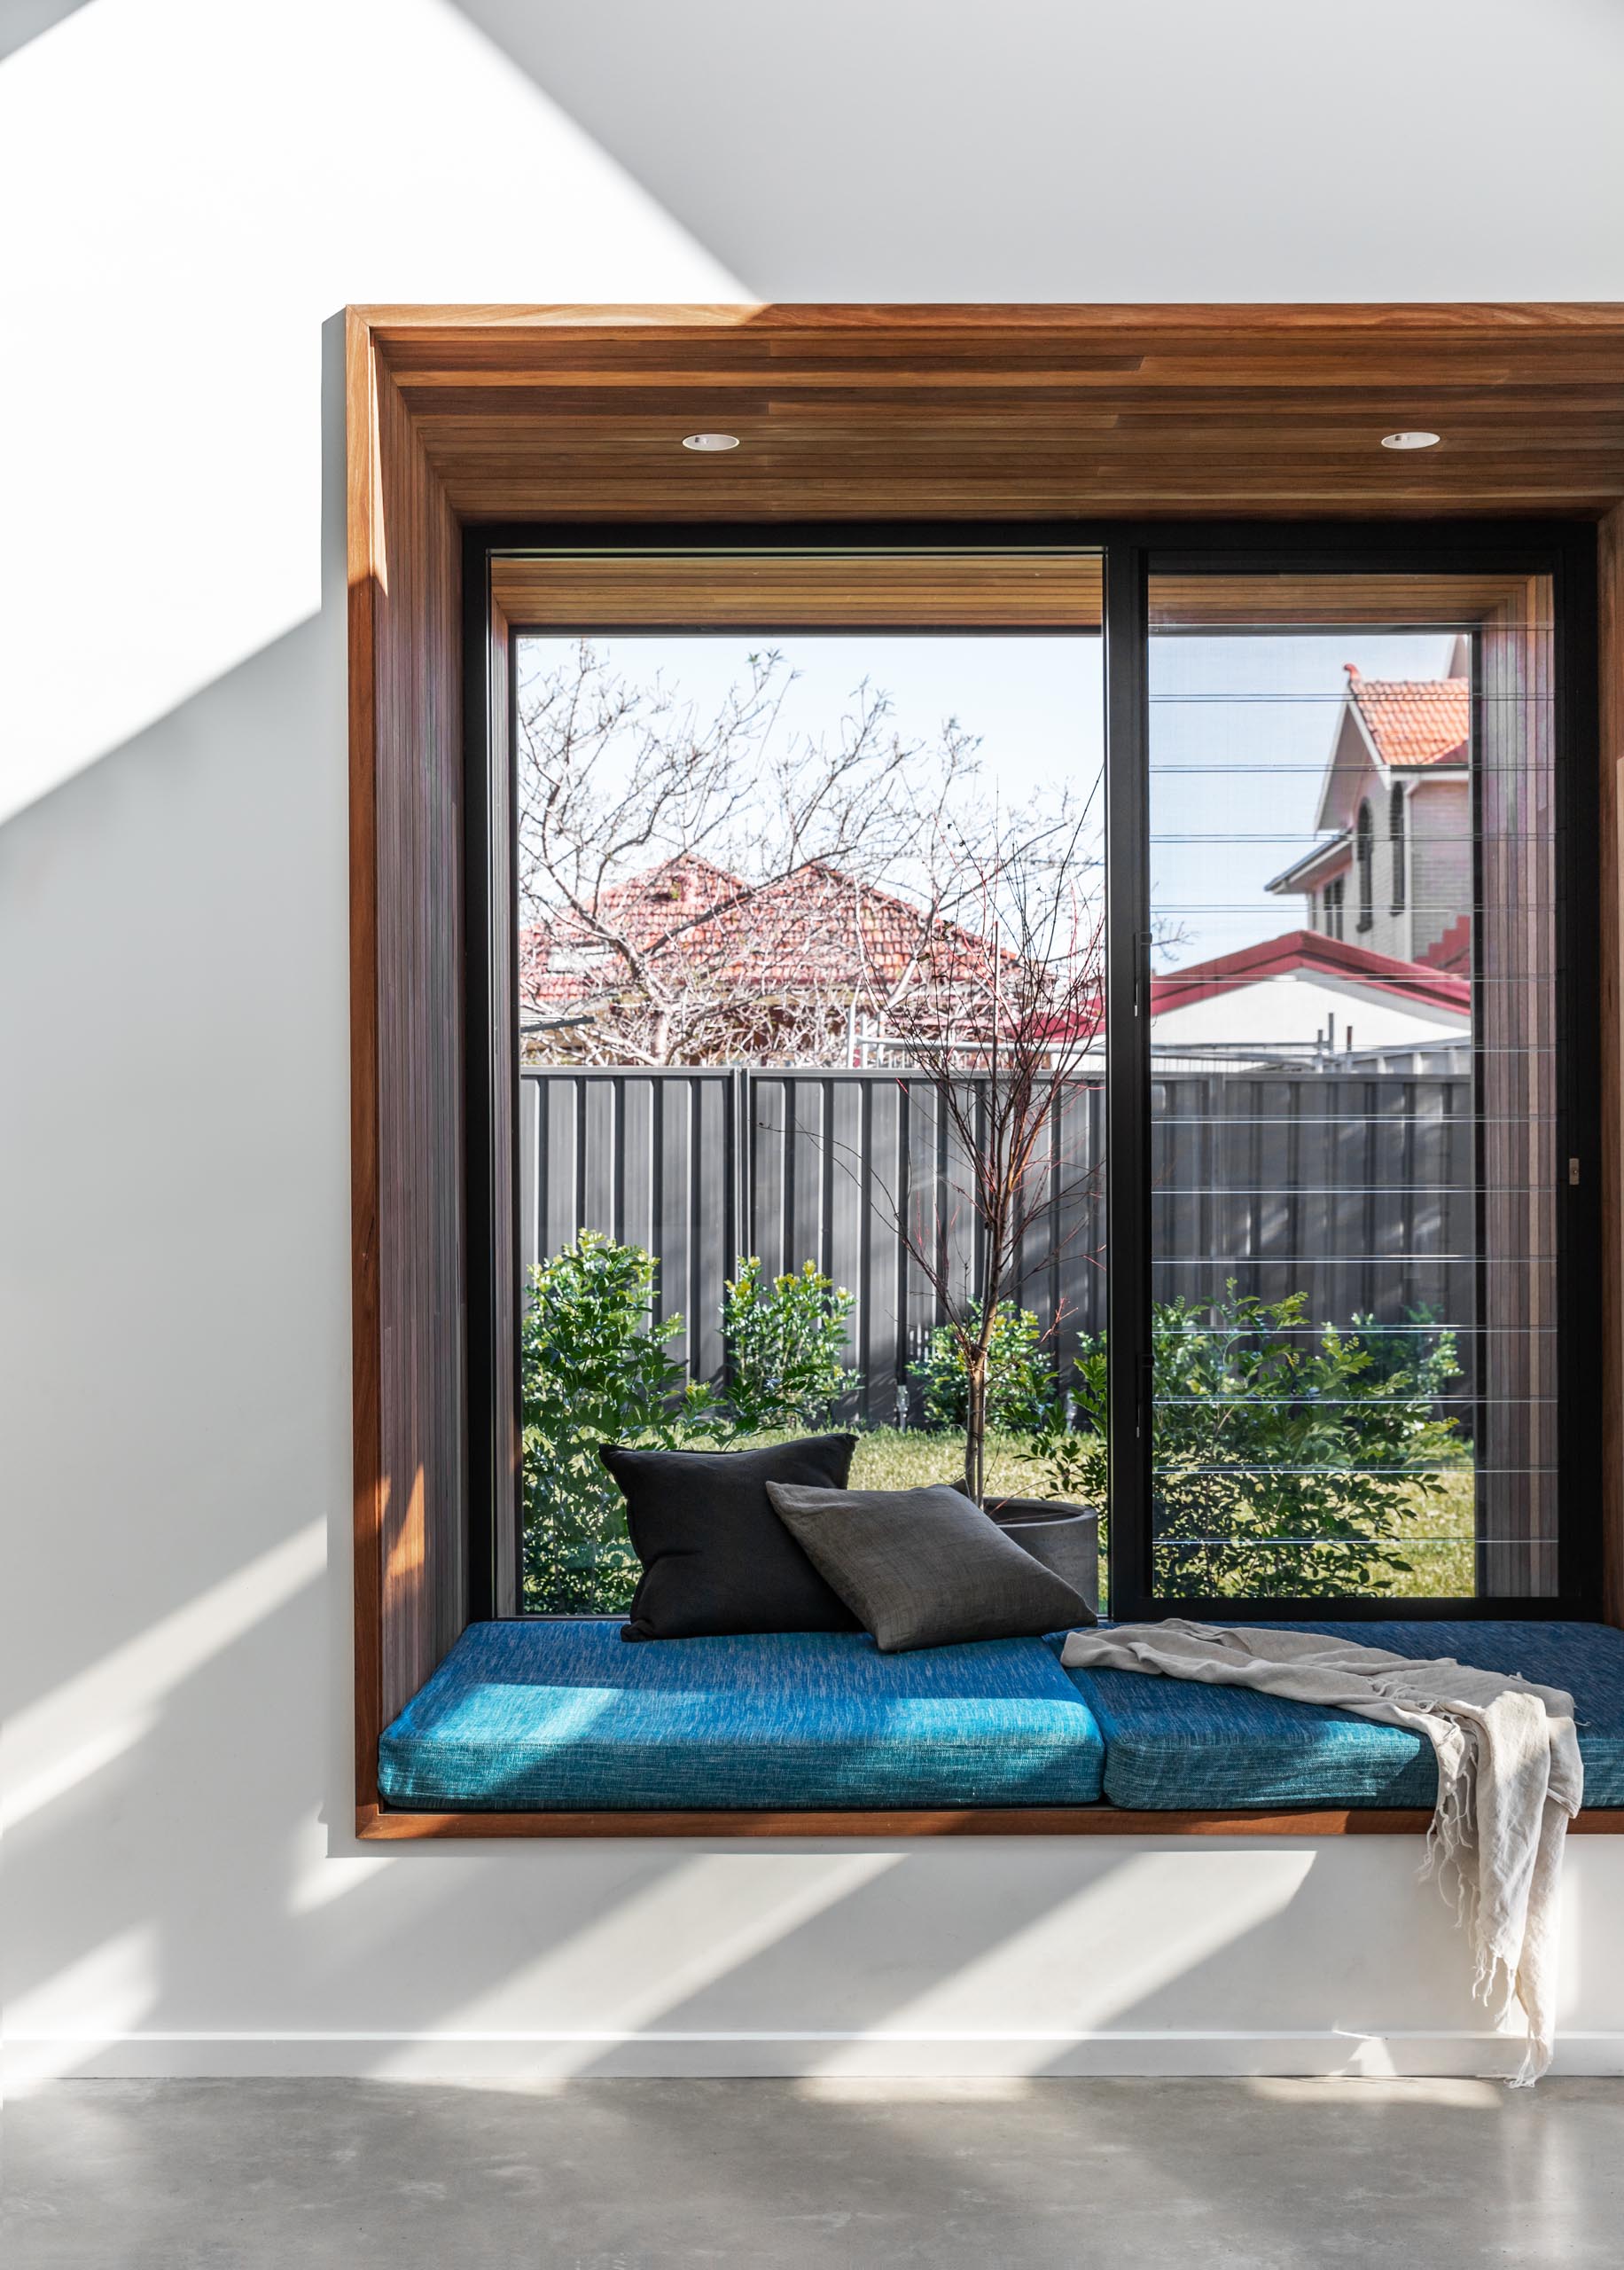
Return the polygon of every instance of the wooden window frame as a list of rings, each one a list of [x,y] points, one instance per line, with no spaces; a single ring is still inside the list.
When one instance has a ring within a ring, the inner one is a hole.
[[[1624,1624],[1624,1417],[1620,1390],[1619,784],[1624,751],[1624,455],[1617,441],[1624,310],[1612,307],[1406,308],[352,309],[347,316],[356,1826],[365,1838],[620,1836],[891,1837],[944,1834],[1331,1835],[1418,1833],[1425,1814],[1316,1812],[1133,1815],[1108,1808],[903,1813],[424,1814],[379,1807],[378,1736],[477,1614],[470,1509],[514,1457],[517,1405],[471,1427],[465,1323],[471,1304],[502,1298],[465,1234],[463,1161],[499,1144],[488,1058],[470,1076],[463,1006],[503,1026],[500,967],[463,967],[465,924],[481,877],[498,884],[504,849],[465,799],[464,544],[469,531],[512,517],[681,530],[734,521],[761,530],[879,518],[956,533],[975,523],[1144,520],[1153,531],[1206,514],[1290,521],[1416,515],[1472,522],[1505,513],[1599,521],[1601,1179],[1604,1612]],[[1418,420],[1447,434],[1444,450],[1397,458],[1373,447],[1382,430]],[[750,446],[715,458],[680,451],[683,433],[724,423]],[[1589,1814],[1581,1828],[1624,1828],[1624,1815]]]

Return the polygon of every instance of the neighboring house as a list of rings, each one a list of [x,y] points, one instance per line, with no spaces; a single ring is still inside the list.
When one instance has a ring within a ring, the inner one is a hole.
[[[1468,977],[1392,957],[1318,931],[1296,930],[1152,979],[1152,1045],[1159,1059],[1173,1053],[1300,1063],[1397,1049],[1435,1048],[1471,1038],[1471,990]]]
[[[1370,680],[1347,663],[1347,681],[1314,824],[1331,834],[1267,885],[1277,895],[1300,895],[1310,929],[1397,959],[1464,974],[1471,969],[1470,910],[1473,900],[1469,658],[1464,639],[1457,642],[1448,675],[1440,680]]]
[[[566,917],[525,930],[519,946],[520,1027],[526,1061],[683,1062],[792,1061],[839,1064],[863,1060],[863,1042],[898,991],[931,976],[985,971],[991,950],[978,936],[819,862],[761,887],[698,857],[668,860],[604,891],[591,919]]]

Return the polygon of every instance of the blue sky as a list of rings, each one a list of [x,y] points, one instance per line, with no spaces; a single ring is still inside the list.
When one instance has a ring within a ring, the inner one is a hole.
[[[1269,897],[1262,886],[1312,841],[1315,804],[1350,660],[1368,677],[1438,677],[1447,666],[1451,641],[1438,635],[1378,636],[1340,630],[1324,635],[1155,638],[1152,656],[1152,888],[1154,911],[1183,935],[1158,957],[1169,968],[1295,926],[1301,901]],[[1097,790],[1104,748],[1102,650],[1097,638],[1079,636],[796,634],[774,640],[797,676],[781,716],[784,732],[832,731],[863,678],[893,696],[896,727],[906,738],[929,740],[949,717],[980,739],[984,778],[1011,804],[1068,780],[1081,793]],[[707,713],[746,672],[746,656],[765,640],[731,633],[683,636],[615,634],[593,640],[629,678],[661,674]],[[557,666],[575,641],[550,636],[525,640],[520,677]]]
[[[1347,683],[1344,663],[1355,662],[1366,677],[1438,677],[1448,667],[1453,639],[1438,634],[1383,636],[1339,630],[1329,634],[1154,638],[1151,663],[1151,867],[1152,911],[1162,924],[1183,931],[1183,943],[1160,952],[1159,965],[1171,969],[1302,925],[1302,898],[1271,896],[1263,887],[1315,841],[1314,814]]]

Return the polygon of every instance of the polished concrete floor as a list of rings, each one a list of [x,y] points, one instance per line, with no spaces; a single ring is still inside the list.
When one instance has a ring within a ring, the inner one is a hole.
[[[951,2084],[590,2080],[538,2089],[324,2080],[61,2083],[20,2100],[7,2113],[4,2232],[6,2270],[665,2270],[666,2266],[787,2270],[928,2265],[932,2270],[1163,2270],[1464,2269],[1572,2270],[1624,2262],[1624,2082],[1548,2082],[1530,2094],[1477,2082],[1061,2080]]]

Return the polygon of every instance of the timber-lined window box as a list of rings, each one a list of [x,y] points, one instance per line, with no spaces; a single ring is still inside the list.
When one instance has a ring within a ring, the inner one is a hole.
[[[1616,1332],[1612,765],[1617,716],[1615,489],[1575,450],[1527,443],[1543,417],[1575,437],[1617,328],[1609,311],[1031,309],[355,314],[350,337],[358,1812],[367,1835],[692,1831],[838,1833],[1325,1820],[1414,1825],[1427,1793],[1385,1741],[1258,1726],[1242,1784],[1210,1778],[1214,1698],[1113,1699],[1036,1637],[881,1659],[856,1634],[620,1642],[634,1559],[602,1501],[567,1494],[527,1350],[560,1255],[646,1252],[652,1291],[616,1431],[725,1444],[852,1423],[862,1488],[948,1479],[964,1396],[962,1323],[992,1282],[972,1131],[997,1116],[1005,1003],[1028,983],[1052,1087],[1000,1309],[980,1491],[1106,1509],[1110,1611],[1343,1622],[1415,1652],[1492,1653],[1591,1695],[1592,1804],[1609,1811],[1618,1568]],[[821,1340],[828,1375],[778,1407],[752,1385],[747,1348],[790,1327]],[[1516,434],[1470,390],[1487,338],[1521,389]],[[1421,421],[1446,436],[1425,457],[1381,452],[1383,430]],[[1073,927],[1037,985],[1033,906],[1055,936]],[[964,1011],[965,971],[992,972],[990,1019]],[[561,1738],[592,1694],[600,1747]],[[722,429],[738,449],[684,451],[687,436]],[[791,1738],[784,1695],[819,1700]],[[1237,438],[1267,413],[1266,462]],[[1323,442],[1327,386],[1346,435]]]

